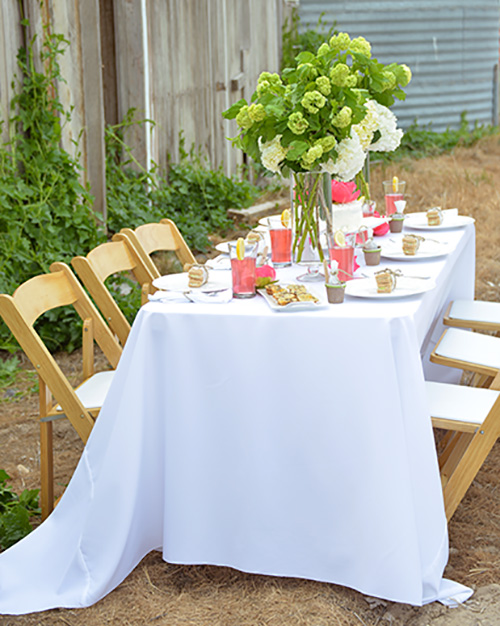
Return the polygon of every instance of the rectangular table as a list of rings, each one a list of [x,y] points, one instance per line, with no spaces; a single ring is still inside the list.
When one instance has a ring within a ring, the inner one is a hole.
[[[0,556],[0,612],[22,613],[50,608],[88,606],[116,587],[151,549],[161,549],[166,562],[225,565],[249,572],[314,579],[348,586],[370,595],[417,605],[446,596],[442,576],[448,556],[448,537],[434,443],[425,394],[423,360],[429,377],[442,380],[445,368],[428,368],[426,356],[439,335],[442,312],[450,298],[474,296],[474,226],[445,232],[451,253],[428,261],[382,264],[416,274],[434,276],[436,288],[422,295],[387,301],[346,298],[345,303],[313,311],[274,313],[261,297],[222,304],[150,303],[141,309],[133,326],[110,391],[73,478],[58,507],[34,533]],[[283,274],[294,278],[301,270],[295,266]]]

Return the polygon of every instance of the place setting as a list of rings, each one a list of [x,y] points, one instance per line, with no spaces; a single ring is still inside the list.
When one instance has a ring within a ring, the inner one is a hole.
[[[397,238],[393,236],[383,243],[381,251],[381,256],[387,259],[401,261],[410,261],[435,258],[446,255],[450,252],[449,245],[446,241],[438,239],[430,238],[414,234],[404,234]]]
[[[441,207],[432,207],[426,211],[407,214],[405,217],[405,227],[420,230],[441,230],[461,228],[474,223],[476,221],[472,217],[458,214],[458,209],[441,209]]]
[[[350,281],[346,286],[345,293],[349,296],[360,298],[383,299],[406,298],[424,293],[430,291],[436,287],[435,283],[430,277],[424,276],[409,275],[404,273],[399,269],[384,268],[375,272],[373,276],[369,276]]]

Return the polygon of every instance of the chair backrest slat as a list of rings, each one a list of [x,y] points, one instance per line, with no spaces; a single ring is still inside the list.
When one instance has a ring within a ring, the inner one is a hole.
[[[174,222],[168,219],[164,219],[159,223],[153,223],[141,225],[134,230],[129,228],[124,228],[112,238],[114,241],[126,238],[135,248],[141,256],[144,264],[152,274],[154,278],[158,278],[160,274],[159,270],[153,262],[150,255],[154,252],[165,251],[170,251],[174,252],[183,266],[187,264],[195,264],[196,260],[186,243]]]
[[[98,246],[88,253],[87,257],[99,279],[103,282],[111,275],[118,272],[133,271],[137,265],[137,259],[133,257],[130,247],[119,241],[107,242]]]
[[[63,272],[59,271],[57,272],[33,277],[18,287],[13,295],[14,300],[18,308],[26,322],[31,325],[44,313],[60,306],[73,305],[78,298],[78,294],[68,280]]]

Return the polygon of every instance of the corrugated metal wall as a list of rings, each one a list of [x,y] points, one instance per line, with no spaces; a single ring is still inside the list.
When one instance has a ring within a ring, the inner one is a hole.
[[[382,63],[405,63],[412,69],[413,79],[406,90],[407,100],[396,104],[392,107],[404,129],[417,119],[421,125],[431,123],[433,130],[441,131],[459,126],[461,112],[466,111],[468,121],[485,124],[498,123],[496,71],[498,71],[499,49],[500,0],[392,0],[376,1],[300,0],[301,29],[316,25],[320,14],[324,12],[324,20],[329,24],[336,22],[338,31],[348,32],[351,37],[362,36],[371,42],[373,55]]]

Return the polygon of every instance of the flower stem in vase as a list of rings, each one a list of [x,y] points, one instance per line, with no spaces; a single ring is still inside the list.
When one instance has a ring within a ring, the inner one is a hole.
[[[329,215],[322,182],[324,177],[329,175],[322,172],[307,172],[297,173],[292,173],[291,188],[292,192],[291,196],[293,212],[293,223],[294,229],[292,250],[294,259],[297,263],[315,260],[323,261],[324,257],[322,248],[319,218],[321,207],[324,211],[327,222]],[[306,258],[307,252],[312,253],[317,259]],[[308,242],[312,250],[308,251],[306,247]]]

